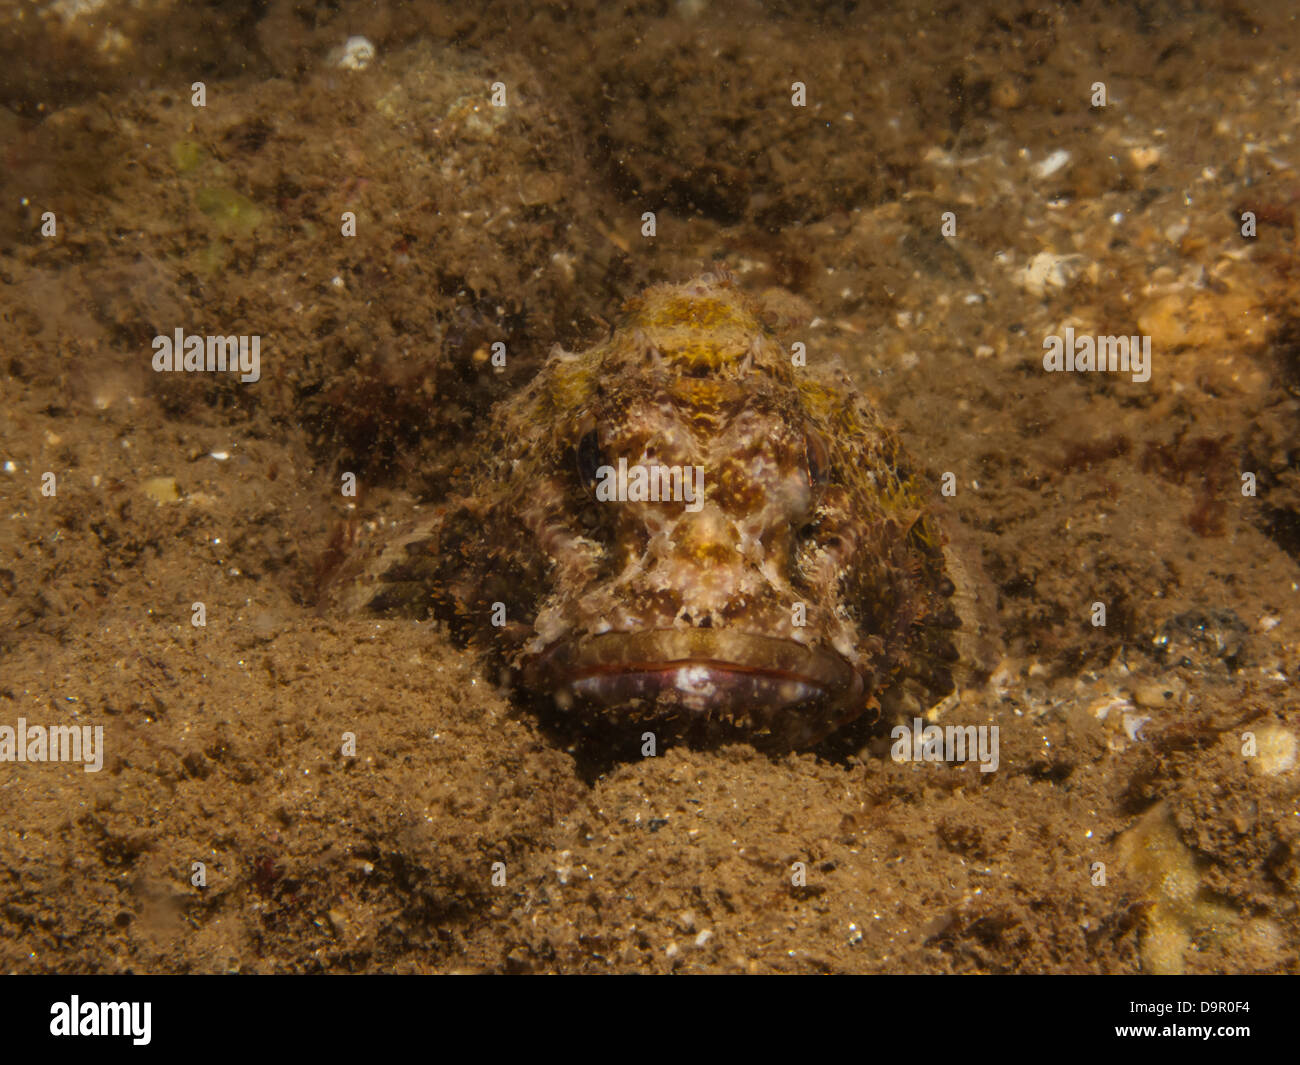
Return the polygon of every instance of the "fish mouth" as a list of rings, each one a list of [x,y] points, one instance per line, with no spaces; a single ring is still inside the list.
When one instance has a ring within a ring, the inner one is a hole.
[[[720,629],[676,629],[605,633],[555,645],[525,667],[524,679],[533,689],[549,689],[561,705],[578,702],[608,710],[639,707],[672,712],[769,721],[774,714],[812,705],[822,709],[844,706],[862,695],[862,679],[842,656],[788,639]]]

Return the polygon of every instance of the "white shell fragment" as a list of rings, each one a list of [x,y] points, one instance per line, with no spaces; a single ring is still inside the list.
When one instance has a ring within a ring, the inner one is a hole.
[[[353,36],[348,38],[343,47],[336,64],[339,68],[351,70],[363,70],[368,67],[376,55],[376,50],[373,44],[364,36]]]

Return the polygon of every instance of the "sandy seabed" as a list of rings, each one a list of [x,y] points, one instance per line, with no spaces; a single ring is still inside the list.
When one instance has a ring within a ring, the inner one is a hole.
[[[1300,944],[1300,697],[1300,317],[1294,303],[1298,23],[1279,5],[1065,5],[601,4],[224,4],[108,2],[84,14],[0,15],[0,727],[103,727],[97,773],[76,762],[0,761],[0,967],[27,972],[1295,972]],[[958,486],[935,507],[984,588],[983,659],[941,722],[999,727],[999,770],[891,761],[885,746],[848,760],[725,749],[609,752],[597,772],[580,744],[550,735],[434,624],[343,615],[322,606],[322,586],[353,540],[435,506],[471,457],[475,430],[559,342],[574,350],[603,335],[620,301],[654,279],[682,280],[715,262],[789,313],[814,357],[839,357],[926,465]],[[176,331],[260,337],[260,378],[153,372],[153,338]],[[1074,334],[1150,337],[1151,376],[1043,371],[1043,339]],[[376,49],[365,69],[340,67],[340,48],[358,34]],[[499,374],[484,353],[504,336],[511,356]]]

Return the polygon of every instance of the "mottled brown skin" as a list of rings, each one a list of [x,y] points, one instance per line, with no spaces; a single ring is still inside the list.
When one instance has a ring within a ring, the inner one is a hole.
[[[577,355],[557,349],[529,386],[497,407],[462,495],[376,558],[353,596],[372,610],[435,613],[494,660],[526,690],[554,703],[559,717],[581,727],[658,728],[690,738],[742,737],[777,748],[809,746],[879,705],[878,697],[907,681],[934,698],[953,687],[945,663],[956,657],[946,633],[957,625],[940,540],[897,439],[842,371],[798,365],[763,320],[761,311],[729,278],[707,275],[684,285],[656,285],[628,304],[620,324],[605,343]],[[630,464],[703,467],[703,505],[693,509],[681,501],[602,501],[596,497],[601,468],[622,458]]]

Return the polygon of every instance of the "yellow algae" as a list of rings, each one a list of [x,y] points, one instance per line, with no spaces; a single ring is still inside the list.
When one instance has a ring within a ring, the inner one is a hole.
[[[146,494],[159,503],[171,503],[178,502],[181,498],[179,487],[174,477],[153,477],[143,482],[141,487]]]
[[[189,173],[197,169],[206,160],[206,152],[197,142],[190,140],[181,140],[172,145],[171,152],[172,161],[178,171],[183,174]]]
[[[1121,868],[1143,886],[1143,898],[1150,903],[1140,941],[1139,951],[1144,971],[1164,975],[1180,975],[1186,971],[1187,953],[1195,936],[1207,932],[1218,937],[1234,930],[1240,923],[1240,916],[1227,907],[1208,898],[1192,851],[1181,841],[1167,805],[1161,801],[1116,840],[1116,850]]]
[[[247,197],[229,188],[203,188],[197,193],[196,202],[200,210],[215,222],[222,231],[232,234],[249,234],[263,221],[264,213],[260,207]]]

